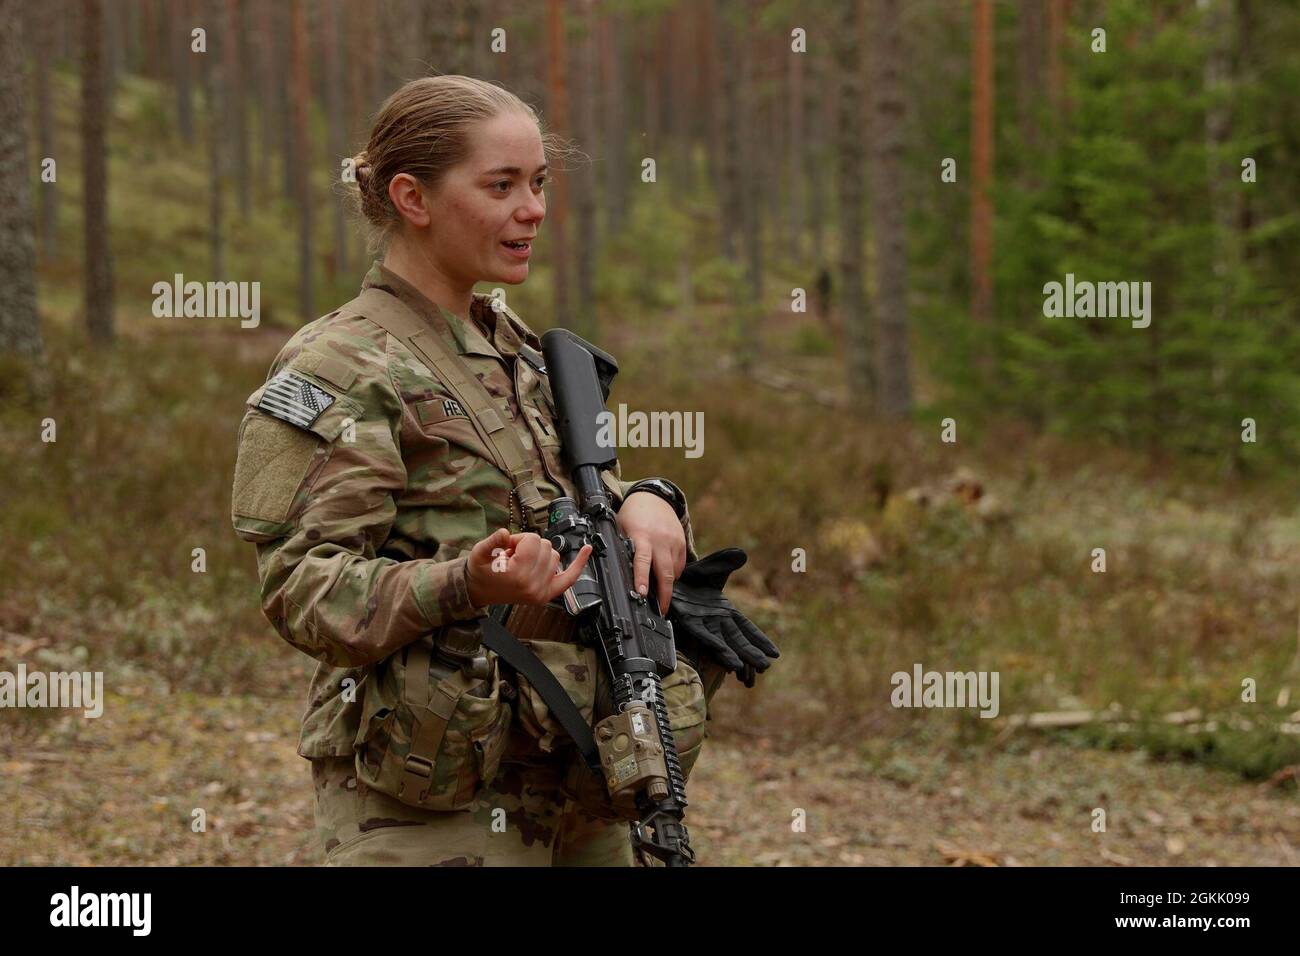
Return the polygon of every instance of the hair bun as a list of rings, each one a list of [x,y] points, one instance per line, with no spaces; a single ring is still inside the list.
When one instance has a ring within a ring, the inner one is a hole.
[[[354,176],[359,185],[364,185],[365,180],[369,177],[373,169],[367,152],[364,150],[352,158]]]

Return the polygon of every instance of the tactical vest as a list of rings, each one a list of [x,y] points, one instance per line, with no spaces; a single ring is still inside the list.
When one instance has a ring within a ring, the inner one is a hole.
[[[592,774],[597,783],[601,780],[595,742],[589,724],[567,693],[535,653],[501,625],[508,615],[512,627],[516,623],[509,607],[493,607],[490,618],[446,626],[435,642],[444,655],[463,662],[460,669],[444,669],[431,681],[433,644],[418,640],[406,649],[401,688],[389,688],[387,704],[399,698],[412,710],[409,744],[404,754],[386,755],[378,766],[358,765],[359,776],[366,784],[413,806],[436,810],[462,809],[486,780],[457,770],[457,753],[447,753],[444,743],[450,728],[458,738],[478,736],[485,742],[485,777],[500,759],[504,740],[490,704],[499,693],[500,675],[493,676],[489,699],[466,694],[478,682],[474,658],[481,645],[494,652],[532,685],[578,748],[578,758],[570,768],[570,780]],[[400,341],[434,373],[461,404],[496,465],[512,481],[512,492],[531,531],[546,532],[549,504],[539,493],[525,448],[514,430],[505,424],[488,390],[428,322],[393,294],[370,287],[339,310],[365,316]],[[518,352],[540,373],[545,372],[541,355],[524,343]],[[541,609],[521,607],[523,618]],[[366,700],[367,712],[380,705]]]

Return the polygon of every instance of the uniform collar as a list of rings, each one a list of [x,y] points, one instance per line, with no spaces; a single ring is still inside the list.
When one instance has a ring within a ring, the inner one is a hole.
[[[485,293],[472,293],[471,320],[464,319],[433,302],[412,284],[376,260],[363,281],[362,288],[377,287],[394,295],[428,321],[454,343],[459,353],[496,357],[515,356],[521,341],[540,349],[540,339],[507,307],[498,311],[491,308],[492,296]],[[484,334],[484,327],[491,332],[491,340]]]

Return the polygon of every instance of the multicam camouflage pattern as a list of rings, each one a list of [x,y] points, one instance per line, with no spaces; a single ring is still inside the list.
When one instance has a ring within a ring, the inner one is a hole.
[[[435,812],[410,807],[357,781],[354,763],[346,758],[323,758],[312,761],[317,829],[329,865],[508,866],[631,866],[634,862],[626,824],[611,824],[587,813],[565,797],[560,788],[560,772],[553,768],[505,764],[492,782],[465,811]]]
[[[232,513],[236,533],[257,544],[262,607],[283,639],[321,662],[313,680],[298,752],[306,757],[350,755],[360,720],[360,693],[350,702],[344,698],[343,680],[359,681],[370,666],[421,635],[450,622],[480,617],[486,609],[472,606],[466,580],[467,555],[475,543],[500,527],[511,527],[511,486],[448,391],[408,349],[366,318],[342,308],[308,324],[294,334],[273,363],[267,379],[289,367],[337,398],[312,424],[311,436],[255,408],[265,386],[251,394],[241,431]],[[540,339],[505,305],[494,311],[490,295],[474,295],[472,323],[436,306],[401,278],[376,262],[362,286],[388,290],[427,319],[500,402],[506,422],[512,423],[531,459],[539,492],[547,499],[574,492],[563,469],[549,386],[525,361],[514,362],[521,341],[540,349]],[[304,439],[312,450],[299,469],[276,472],[277,481],[292,488],[266,490],[265,471],[245,463],[294,459]],[[250,430],[269,448],[256,457],[250,453]],[[611,476],[610,487],[619,499],[630,483]],[[262,507],[266,498],[285,500],[284,508],[271,512]],[[696,559],[688,516],[684,520],[691,560]],[[490,343],[478,325],[494,329]]]
[[[445,738],[447,765],[435,775],[434,790],[465,810],[445,813],[409,806],[366,783],[367,763],[404,759],[414,729],[400,699],[404,647],[451,623],[483,616],[467,595],[466,556],[475,543],[502,526],[521,531],[508,477],[500,471],[456,399],[412,352],[349,304],[299,329],[276,357],[267,379],[287,368],[334,399],[304,430],[256,408],[267,386],[252,393],[241,427],[231,516],[238,535],[256,544],[263,611],[284,640],[318,660],[297,751],[312,760],[324,826],[334,832],[331,861],[366,854],[409,853],[420,859],[524,862],[545,856],[627,863],[626,827],[601,820],[566,798],[560,787],[573,748],[530,687],[506,688],[514,703],[493,711],[463,696]],[[540,350],[540,340],[512,311],[480,293],[473,297],[470,322],[436,306],[402,279],[376,262],[362,287],[385,290],[416,311],[484,384],[524,447],[538,490],[545,499],[575,492],[564,471],[549,384],[526,361],[514,361],[522,342]],[[686,661],[664,682],[685,768],[703,741],[706,702],[722,679],[719,669],[706,670],[704,696],[694,669]],[[596,653],[574,646],[542,655],[566,688],[589,715]],[[489,809],[502,806],[517,824],[508,839],[484,826]],[[488,712],[510,716],[506,747],[500,749],[500,723],[478,719]],[[605,478],[618,502],[630,484],[616,473]],[[683,521],[690,561],[697,559],[688,515]],[[420,838],[390,840],[388,835],[418,830]],[[493,763],[505,748],[495,780]],[[388,792],[390,780],[372,776]]]
[[[497,772],[509,738],[511,710],[502,699],[502,678],[495,654],[488,652],[489,677],[479,682],[430,655],[431,639],[425,637],[374,666],[365,690],[362,730],[357,742],[357,770],[360,781],[374,789],[399,796],[403,802],[432,810],[464,809]],[[430,720],[440,720],[428,707],[428,699],[416,699],[408,682],[414,668],[426,668],[432,681],[427,685],[435,695],[440,684],[456,701],[435,752],[419,754],[432,762],[427,777],[407,774],[407,758],[419,749],[413,745],[420,726]]]

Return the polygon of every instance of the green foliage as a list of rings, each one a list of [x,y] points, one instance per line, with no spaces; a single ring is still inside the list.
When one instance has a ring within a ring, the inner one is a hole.
[[[836,345],[823,326],[813,319],[805,319],[796,328],[793,344],[793,349],[796,354],[807,356],[829,356],[835,353]]]
[[[1114,0],[1106,9],[1107,53],[1090,52],[1090,21],[1073,17],[1064,53],[1065,107],[1051,116],[1048,89],[1024,91],[1017,69],[998,70],[995,266],[996,327],[991,341],[969,322],[965,231],[953,227],[967,218],[969,133],[964,110],[953,116],[949,102],[968,95],[969,79],[957,74],[938,93],[928,74],[910,89],[918,116],[908,158],[914,170],[911,254],[918,283],[930,292],[915,312],[923,352],[945,391],[960,399],[966,409],[1013,415],[1059,433],[1100,436],[1154,451],[1190,453],[1241,468],[1275,468],[1300,456],[1300,334],[1292,306],[1300,292],[1296,237],[1300,177],[1286,157],[1300,148],[1294,49],[1300,41],[1300,9],[1271,7],[1267,18],[1213,36],[1202,11],[1190,4],[1173,7],[1134,0]],[[1068,272],[1078,281],[1150,281],[1152,326],[1136,329],[1124,318],[1050,318],[1043,315],[1044,284],[1064,281]],[[917,23],[925,47],[967,49],[964,20],[946,23]],[[1015,6],[1003,5],[998,12],[998,62],[1016,64],[1020,55]],[[1217,45],[1225,46],[1232,73],[1227,82],[1208,86],[1206,66]],[[1206,128],[1213,110],[1227,111],[1227,140],[1216,145]],[[937,156],[958,159],[958,184],[938,183]],[[1025,108],[1035,110],[1040,132],[1036,146],[1022,137]],[[991,381],[982,382],[973,357],[991,347],[994,357]],[[1241,182],[1241,160],[1249,155],[1258,163],[1258,182]],[[1242,419],[1256,419],[1259,442],[1241,442]]]
[[[632,203],[628,220],[618,234],[602,244],[601,254],[605,267],[598,272],[597,295],[606,302],[637,302],[654,309],[670,309],[679,305],[678,265],[689,253],[692,231],[690,218],[674,204],[663,198],[664,186],[652,183],[642,184],[641,189],[652,193]]]

